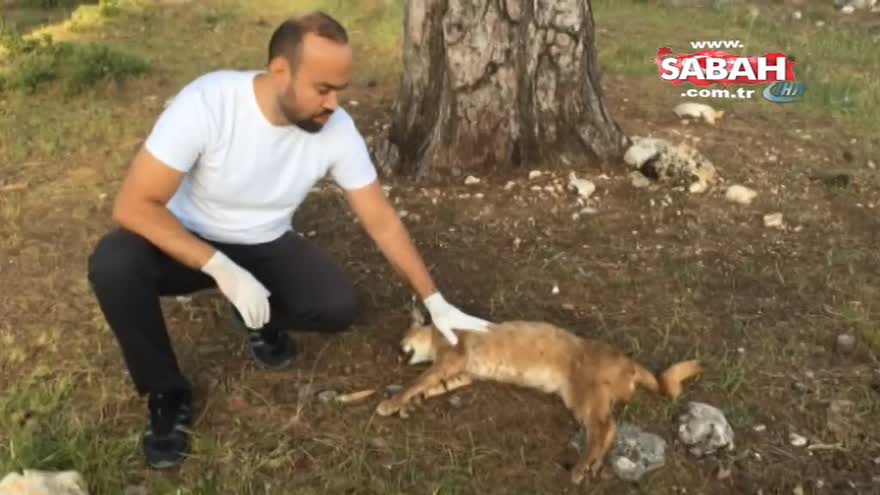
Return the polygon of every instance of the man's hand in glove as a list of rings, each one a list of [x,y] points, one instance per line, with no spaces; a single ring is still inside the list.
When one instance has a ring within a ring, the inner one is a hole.
[[[447,302],[439,292],[435,292],[429,296],[423,301],[430,314],[433,325],[441,332],[452,345],[457,345],[458,339],[453,330],[488,332],[487,326],[491,324],[490,322],[467,314]]]

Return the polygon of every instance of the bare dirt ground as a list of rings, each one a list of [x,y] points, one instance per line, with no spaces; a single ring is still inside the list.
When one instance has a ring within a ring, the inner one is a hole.
[[[183,301],[164,301],[181,365],[197,388],[195,455],[179,471],[158,474],[142,467],[138,439],[145,420],[144,400],[133,396],[115,341],[102,319],[85,281],[85,258],[107,228],[112,197],[128,162],[166,97],[203,68],[244,59],[241,53],[225,53],[220,42],[253,46],[242,51],[259,59],[269,13],[235,12],[246,28],[205,34],[198,47],[216,46],[211,62],[187,65],[185,48],[198,34],[164,39],[165,67],[186,67],[97,92],[91,102],[62,103],[56,94],[29,101],[13,97],[0,104],[4,125],[19,126],[3,144],[2,184],[27,183],[25,189],[0,191],[0,315],[0,388],[5,434],[20,439],[19,429],[30,429],[28,440],[50,446],[31,457],[48,468],[78,468],[93,481],[93,493],[121,493],[122,486],[141,485],[151,493],[750,493],[878,493],[880,437],[876,419],[880,408],[880,320],[878,316],[880,172],[867,164],[880,162],[880,139],[869,130],[841,127],[828,117],[756,100],[735,107],[716,127],[680,121],[670,110],[680,97],[659,82],[610,72],[604,77],[610,108],[627,133],[692,141],[715,163],[725,183],[701,196],[665,188],[635,189],[621,166],[576,171],[597,184],[590,215],[565,186],[570,168],[556,164],[478,175],[480,184],[464,185],[465,175],[414,183],[395,178],[383,179],[447,298],[468,311],[490,319],[544,320],[612,342],[655,370],[683,358],[700,357],[708,368],[677,404],[643,393],[618,415],[667,440],[667,464],[635,485],[612,477],[579,489],[569,485],[567,471],[576,457],[569,442],[577,427],[557,399],[530,391],[481,383],[434,401],[406,420],[374,416],[379,394],[353,406],[318,400],[320,390],[347,392],[409,382],[420,370],[400,364],[395,345],[409,322],[410,291],[401,284],[348,213],[341,195],[327,185],[315,193],[295,218],[295,227],[336,256],[353,276],[362,295],[363,313],[349,334],[297,336],[300,356],[290,371],[262,372],[250,363],[242,339],[227,327],[220,294],[205,292]],[[695,460],[676,439],[675,420],[690,399],[721,407],[736,431],[736,448],[731,454]],[[396,78],[355,80],[347,108],[371,140],[389,119]],[[96,36],[134,45],[174,33],[156,24],[145,33],[117,29]],[[199,26],[206,11],[184,6],[148,17]],[[723,187],[735,182],[753,187],[760,194],[749,207],[726,202]],[[852,353],[836,353],[833,341],[844,332],[857,338]],[[765,228],[764,214],[783,212],[784,229]],[[789,433],[801,434],[820,449],[791,446]],[[10,451],[0,449],[0,467],[21,468]],[[849,404],[844,414],[830,414],[831,404]],[[530,168],[548,172],[529,180]]]

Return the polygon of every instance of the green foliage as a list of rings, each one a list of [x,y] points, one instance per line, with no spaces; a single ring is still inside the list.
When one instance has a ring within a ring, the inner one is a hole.
[[[149,69],[149,64],[139,56],[106,45],[91,43],[56,42],[49,36],[38,38],[24,38],[13,32],[0,32],[0,47],[5,52],[7,68],[0,71],[0,91],[12,90],[32,94],[43,88],[46,84],[54,81],[58,81],[66,95],[76,95],[95,85],[112,81],[121,82],[126,79],[146,73]]]
[[[26,469],[59,470],[77,469],[88,482],[90,493],[120,493],[124,486],[126,469],[136,451],[132,447],[130,435],[116,437],[111,433],[99,431],[100,425],[81,420],[67,410],[74,381],[68,376],[35,376],[20,382],[17,386],[0,397],[0,431],[4,432],[4,441],[0,443],[0,472],[4,473]]]

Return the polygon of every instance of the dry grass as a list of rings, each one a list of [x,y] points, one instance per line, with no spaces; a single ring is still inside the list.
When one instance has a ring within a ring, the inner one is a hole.
[[[623,171],[580,172],[596,181],[599,213],[571,220],[580,207],[570,193],[533,192],[531,185],[553,185],[553,177],[528,182],[526,170],[484,179],[480,187],[437,181],[417,185],[389,179],[395,204],[412,214],[406,220],[450,301],[492,319],[544,319],[614,343],[654,368],[688,355],[706,360],[709,371],[684,397],[721,406],[737,430],[737,450],[732,457],[696,461],[674,442],[674,422],[681,405],[642,395],[620,414],[670,441],[667,466],[635,486],[611,478],[595,485],[590,493],[673,493],[676,486],[694,493],[786,493],[801,482],[809,493],[819,479],[833,489],[869,492],[880,445],[877,429],[880,337],[878,297],[880,179],[865,161],[880,162],[879,143],[863,126],[866,112],[831,118],[822,104],[782,108],[760,100],[742,104],[717,128],[682,126],[669,110],[679,97],[631,62],[617,65],[629,32],[643,33],[648,57],[661,43],[680,47],[693,38],[731,38],[744,34],[738,20],[720,37],[711,10],[676,17],[638,2],[595,2],[599,26],[609,31],[600,41],[611,107],[629,134],[654,134],[680,140],[695,137],[726,179],[755,186],[761,194],[749,208],[727,204],[718,190],[700,198],[669,190],[632,190]],[[127,485],[144,485],[150,493],[201,494],[226,493],[565,493],[574,450],[566,446],[576,427],[555,399],[486,383],[458,393],[461,405],[438,399],[407,421],[373,417],[374,400],[347,407],[317,401],[313,393],[326,388],[347,391],[407,382],[419,371],[399,365],[394,346],[408,321],[409,291],[398,282],[331,188],[314,195],[294,221],[346,265],[362,292],[365,309],[353,332],[335,337],[302,335],[298,365],[284,373],[263,373],[250,365],[241,339],[226,328],[218,296],[200,293],[189,302],[164,301],[181,364],[198,388],[195,454],[177,473],[154,473],[143,468],[137,439],[146,419],[143,401],[134,397],[117,348],[84,280],[85,256],[109,224],[108,207],[129,159],[168,97],[193,76],[218,67],[260,67],[271,26],[288,12],[289,2],[266,0],[249,4],[214,0],[158,8],[147,2],[129,2],[98,21],[80,11],[79,22],[46,28],[60,41],[109,45],[147,60],[152,70],[117,83],[100,83],[68,97],[52,82],[31,95],[4,92],[0,113],[0,271],[5,297],[0,300],[0,376],[6,378],[0,386],[0,471],[23,467],[80,469],[90,481],[93,494],[118,493]],[[348,98],[361,102],[351,110],[365,134],[376,134],[387,119],[396,82],[398,9],[390,2],[311,1],[297,4],[302,10],[321,7],[343,18],[353,33],[361,69]],[[841,449],[808,453],[787,443],[790,430],[823,444],[837,441],[826,420],[829,403],[840,398],[856,403],[845,428],[852,433]],[[816,54],[842,44],[841,35],[791,29],[773,34],[784,41],[799,40]],[[808,177],[829,168],[850,174],[852,184],[842,189]],[[832,340],[843,331],[857,336],[856,352],[843,357],[833,352]],[[784,49],[758,25],[748,38],[761,50]],[[780,210],[793,230],[764,229],[761,216]],[[856,71],[857,59],[845,58],[839,66],[823,55],[821,73]],[[733,467],[730,480],[716,480],[718,465]],[[3,184],[25,183],[25,189],[2,191]],[[671,206],[655,206],[668,195]]]

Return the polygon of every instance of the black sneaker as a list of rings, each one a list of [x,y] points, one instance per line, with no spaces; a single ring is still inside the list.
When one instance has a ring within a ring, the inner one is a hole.
[[[192,420],[191,395],[189,391],[171,392],[172,393],[151,394],[148,399],[149,419],[149,424],[142,438],[143,450],[146,462],[151,467],[157,469],[166,469],[179,465],[189,452]]]
[[[293,361],[295,351],[293,343],[286,332],[275,330],[252,330],[245,325],[243,320],[234,306],[230,306],[230,311],[234,325],[238,330],[246,334],[249,351],[258,366],[264,369],[280,369],[288,367]]]

